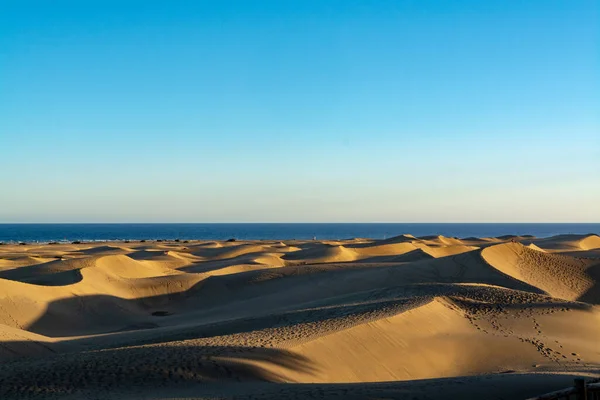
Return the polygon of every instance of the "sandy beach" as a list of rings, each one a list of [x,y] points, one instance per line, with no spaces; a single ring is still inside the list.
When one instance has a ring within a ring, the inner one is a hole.
[[[564,235],[546,238],[508,236],[497,238],[416,237],[404,235],[384,240],[355,239],[338,241],[124,242],[66,244],[5,244],[0,246],[0,398],[108,398],[121,399],[156,398],[330,398],[461,399],[466,398],[523,399],[571,385],[574,377],[600,378],[600,237],[593,235]]]

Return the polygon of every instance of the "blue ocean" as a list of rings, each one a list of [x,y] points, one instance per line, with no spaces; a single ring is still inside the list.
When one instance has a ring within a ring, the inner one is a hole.
[[[544,237],[562,234],[600,234],[600,223],[506,223],[502,224],[496,223],[192,223],[188,224],[178,223],[166,223],[162,224],[152,223],[129,223],[127,224],[0,224],[0,241],[5,243],[14,242],[88,241],[179,239],[184,240],[226,240],[232,238],[241,240],[314,239],[346,239],[355,237],[381,239],[407,233],[417,236],[438,235],[462,238],[469,237],[494,237],[511,234]]]

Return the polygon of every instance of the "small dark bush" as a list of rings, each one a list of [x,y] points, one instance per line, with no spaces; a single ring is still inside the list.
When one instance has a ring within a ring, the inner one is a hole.
[[[163,240],[162,239],[158,239],[158,240],[155,241],[157,242],[163,242]]]
[[[70,244],[81,244],[81,241],[74,241]]]
[[[130,241],[129,240],[125,240],[124,243],[130,243]]]
[[[140,240],[140,243],[144,243],[147,241],[145,240]]]
[[[167,311],[157,311],[152,313],[153,316],[157,316],[161,317],[171,315],[169,314],[172,314]]]
[[[189,241],[188,240],[184,240],[183,243],[189,243]]]
[[[57,245],[60,243],[56,242],[49,242],[48,245]]]
[[[173,241],[177,242],[180,242],[180,239],[176,239]]]
[[[235,242],[238,240],[234,238],[231,238],[226,241],[228,242]]]
[[[20,242],[19,245],[24,246],[22,245],[26,245],[28,244],[24,242]]]

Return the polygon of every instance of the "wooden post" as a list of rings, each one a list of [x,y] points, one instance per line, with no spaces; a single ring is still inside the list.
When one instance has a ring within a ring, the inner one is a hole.
[[[576,399],[579,400],[587,400],[587,392],[586,388],[585,379],[579,378],[578,378],[574,380],[574,385],[576,392]]]

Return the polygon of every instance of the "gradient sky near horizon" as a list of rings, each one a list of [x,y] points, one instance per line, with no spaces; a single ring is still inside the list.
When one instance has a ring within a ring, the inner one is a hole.
[[[0,0],[0,222],[600,222],[600,3],[594,0],[482,1],[409,0],[377,1],[327,0],[253,1],[61,1]]]

